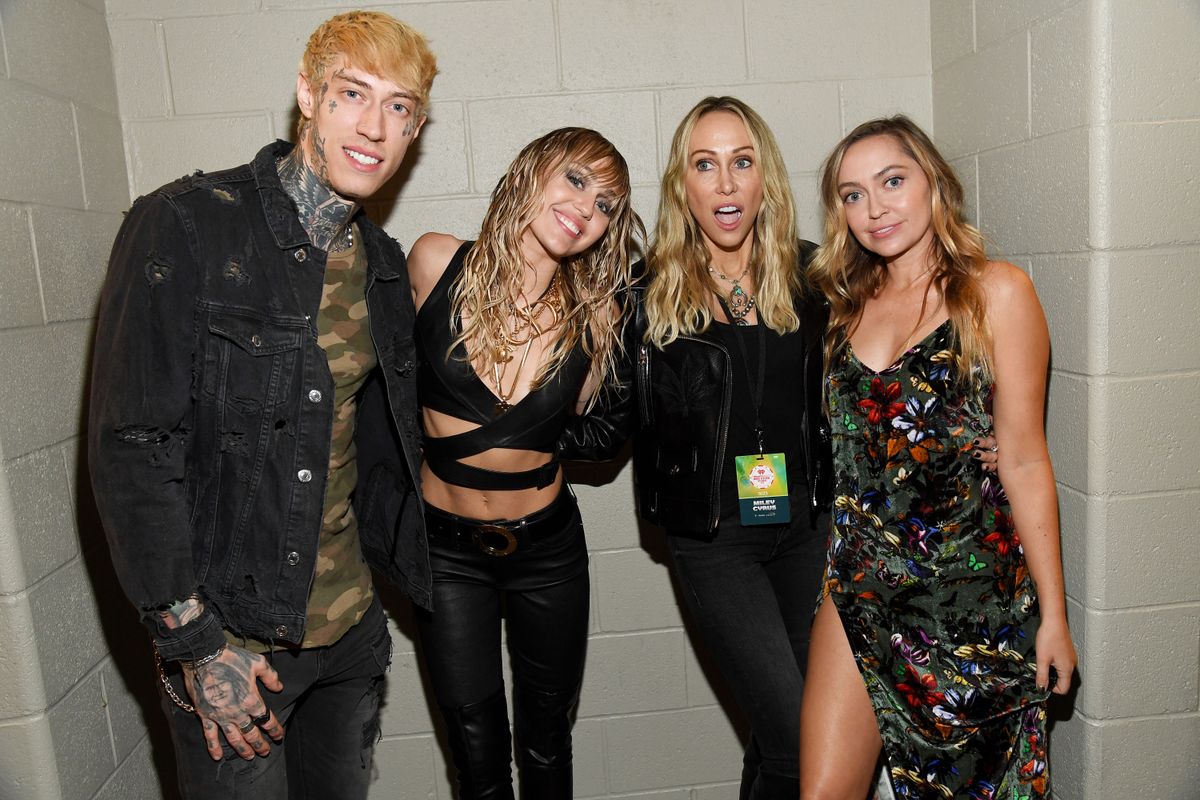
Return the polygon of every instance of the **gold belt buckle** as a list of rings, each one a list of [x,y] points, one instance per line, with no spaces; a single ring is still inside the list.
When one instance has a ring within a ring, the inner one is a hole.
[[[507,528],[496,525],[483,524],[475,526],[472,536],[475,544],[485,554],[496,557],[504,557],[509,555],[517,549],[517,540],[513,531]],[[501,548],[488,543],[483,537],[490,536],[500,537],[505,542]]]

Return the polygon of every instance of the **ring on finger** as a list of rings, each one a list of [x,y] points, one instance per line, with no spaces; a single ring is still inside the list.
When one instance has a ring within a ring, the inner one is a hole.
[[[256,726],[253,719],[249,719],[243,724],[238,726],[239,731],[244,735],[255,729]]]
[[[266,711],[266,712],[260,715],[251,717],[250,721],[251,725],[260,727],[265,725],[270,721],[271,715],[270,709]]]
[[[994,453],[998,452],[998,445],[994,445],[989,448],[990,452]]]

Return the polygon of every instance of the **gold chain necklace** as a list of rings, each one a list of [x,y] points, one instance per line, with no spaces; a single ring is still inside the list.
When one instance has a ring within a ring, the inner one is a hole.
[[[493,331],[493,353],[492,378],[498,400],[495,407],[495,414],[499,416],[512,408],[510,401],[515,392],[523,368],[527,362],[533,340],[559,326],[563,316],[562,299],[557,273],[547,288],[538,299],[522,308],[517,306],[513,300],[507,300],[507,312],[514,321],[511,333],[501,320],[498,331]],[[522,347],[522,353],[509,389],[505,391],[503,382],[514,351]],[[537,321],[544,311],[550,311],[550,324],[544,327]]]
[[[507,371],[508,363],[512,359],[510,354],[502,369],[500,362],[494,362],[492,367],[493,381],[498,399],[495,405],[495,415],[500,416],[512,408],[512,404],[509,402],[515,392],[521,371],[526,363],[531,347],[534,336],[530,336],[525,342],[515,375],[507,392],[503,390],[503,378]]]
[[[514,321],[511,333],[502,321],[492,333],[495,361],[504,364],[512,360],[513,351],[545,332],[552,330],[560,323],[563,315],[562,301],[557,274],[547,288],[538,299],[522,308],[517,306],[513,300],[507,300],[507,313]],[[537,324],[536,319],[547,309],[551,315],[550,324],[544,328]],[[523,339],[520,335],[527,332]]]

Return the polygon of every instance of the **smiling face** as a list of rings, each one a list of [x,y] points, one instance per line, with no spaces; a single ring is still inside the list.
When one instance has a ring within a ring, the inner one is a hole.
[[[897,139],[889,135],[875,135],[857,142],[847,149],[837,175],[838,192],[850,231],[864,248],[880,256],[888,263],[907,258],[927,259],[934,236],[932,225],[932,200],[930,183],[920,165],[906,152]]]
[[[608,165],[602,161],[583,166],[569,163],[546,181],[543,191],[541,209],[522,235],[522,249],[528,263],[533,264],[549,259],[558,262],[587,250],[603,236],[618,201],[612,190],[596,176],[607,171]]]
[[[339,196],[346,201],[361,201],[375,194],[398,170],[409,147],[416,138],[425,119],[415,93],[387,79],[347,65],[344,57],[339,57],[325,72],[319,86],[312,85],[302,73],[297,80],[297,101],[306,123],[300,142],[307,165]]]
[[[701,117],[695,124],[688,145],[688,161],[684,176],[685,191],[689,210],[699,225],[710,252],[743,253],[748,257],[753,243],[752,234],[763,199],[762,178],[754,145],[743,122],[736,114],[725,111],[714,111]]]

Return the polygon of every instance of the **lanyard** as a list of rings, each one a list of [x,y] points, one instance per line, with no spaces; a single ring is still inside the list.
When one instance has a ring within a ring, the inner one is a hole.
[[[734,336],[741,352],[743,365],[751,392],[755,415],[754,431],[760,459],[764,452],[764,430],[761,419],[761,408],[764,392],[766,365],[766,335],[763,322],[760,317],[757,325],[753,326],[757,329],[759,350],[757,383],[751,379],[748,353],[740,332],[736,330],[738,325],[731,324]],[[724,299],[718,295],[717,299],[727,317],[732,323],[734,319]]]

